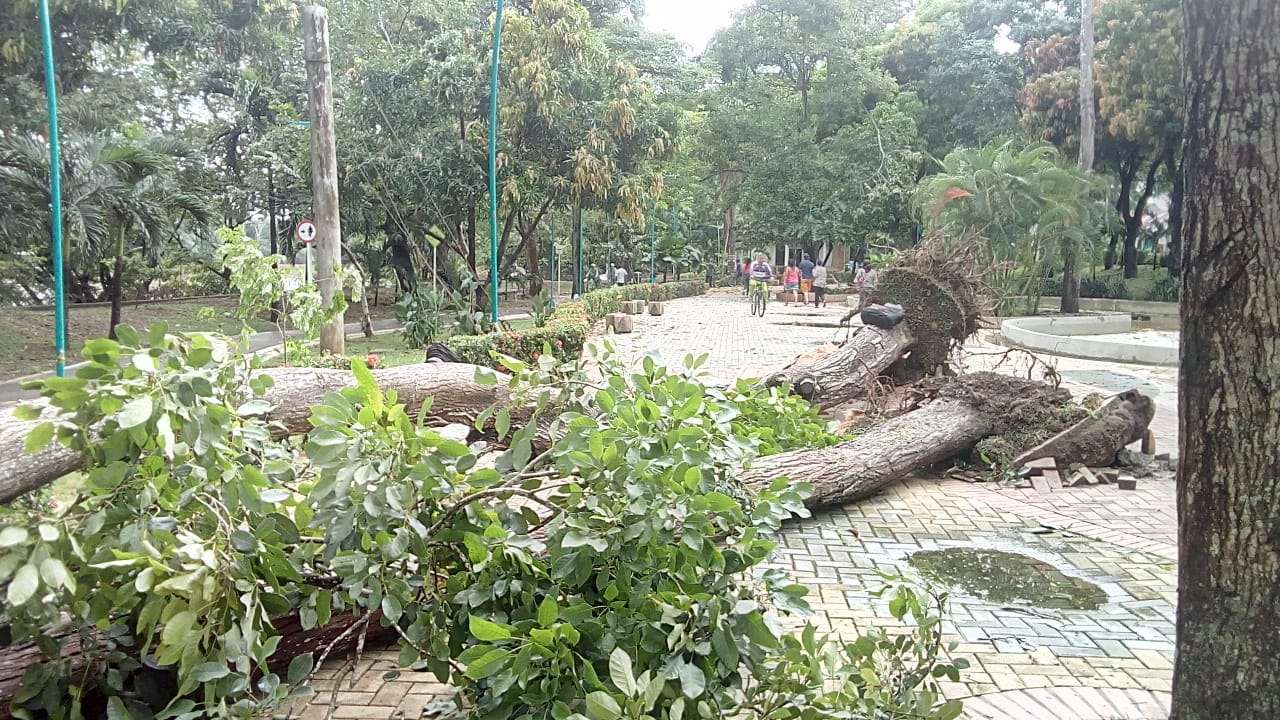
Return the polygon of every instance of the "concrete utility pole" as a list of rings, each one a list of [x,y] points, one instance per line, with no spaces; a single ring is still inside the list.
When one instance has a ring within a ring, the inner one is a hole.
[[[327,305],[332,302],[335,295],[344,291],[335,274],[341,267],[341,236],[330,54],[326,8],[309,4],[303,8],[302,15],[307,82],[308,107],[311,124],[312,198],[317,237],[314,246],[316,253],[316,280],[323,302]],[[340,313],[321,328],[320,349],[324,353],[342,354],[345,350],[344,317]]]

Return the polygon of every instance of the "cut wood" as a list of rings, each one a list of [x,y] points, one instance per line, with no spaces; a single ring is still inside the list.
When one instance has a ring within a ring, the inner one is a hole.
[[[1121,449],[1144,436],[1154,415],[1154,401],[1135,390],[1130,390],[1115,397],[1096,412],[1071,426],[1039,445],[1024,452],[1014,460],[1014,465],[1023,465],[1040,458],[1053,457],[1066,464],[1079,463],[1088,466],[1103,466],[1111,464]]]
[[[372,371],[375,379],[384,390],[394,390],[410,415],[416,415],[424,400],[433,398],[425,423],[434,426],[453,424],[473,425],[479,413],[491,405],[508,400],[507,377],[499,373],[496,385],[482,385],[475,381],[476,366],[467,364],[426,363]],[[79,454],[55,443],[35,455],[26,453],[23,446],[26,436],[42,421],[23,421],[14,417],[14,407],[0,409],[0,503],[7,503],[82,467],[83,461]],[[267,419],[279,424],[275,435],[281,436],[304,433],[310,429],[311,408],[330,392],[354,385],[354,375],[345,369],[274,368],[259,371],[275,381],[264,397],[274,406]],[[46,405],[45,419],[53,415]]]

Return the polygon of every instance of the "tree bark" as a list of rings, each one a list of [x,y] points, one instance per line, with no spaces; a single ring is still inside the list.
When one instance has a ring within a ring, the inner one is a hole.
[[[396,392],[410,414],[416,414],[425,399],[433,398],[426,424],[435,426],[454,424],[473,425],[479,413],[488,406],[509,399],[505,381],[500,373],[497,386],[481,385],[475,382],[476,366],[465,364],[428,363],[372,371],[380,386]],[[14,418],[12,408],[0,409],[0,503],[7,503],[84,466],[83,459],[76,453],[55,443],[36,454],[27,454],[23,448],[24,439],[40,421],[27,422]],[[311,407],[328,393],[354,384],[354,376],[347,370],[303,368],[274,368],[261,371],[275,381],[264,398],[274,406],[267,419],[281,423],[280,436],[309,432]]]
[[[113,271],[111,275],[110,296],[110,316],[108,337],[115,340],[116,328],[122,321],[122,305],[124,272],[125,264],[126,226],[122,225],[119,229],[115,245]]]
[[[307,96],[311,127],[312,200],[317,235],[314,245],[317,253],[316,284],[326,307],[344,290],[337,274],[341,269],[341,232],[331,67],[327,12],[325,8],[317,5],[307,5],[302,8],[302,23],[307,82]],[[320,328],[319,348],[326,353],[341,355],[345,348],[344,318],[339,313]]]
[[[1280,3],[1269,0],[1184,0],[1184,85],[1186,101],[1185,216],[1180,390],[1179,535],[1177,646],[1171,717],[1175,720],[1280,717],[1280,402],[1280,199]]]
[[[1180,277],[1182,269],[1182,249],[1183,211],[1185,188],[1183,165],[1181,158],[1182,151],[1180,141],[1172,145],[1166,165],[1167,170],[1172,176],[1172,185],[1169,208],[1169,227],[1170,237],[1166,265],[1171,276],[1176,278]]]
[[[789,384],[795,392],[821,408],[830,408],[852,400],[864,394],[869,384],[914,346],[915,340],[906,321],[888,330],[873,327],[863,327],[838,349],[811,363],[793,364],[769,376],[766,381],[769,386]]]
[[[812,508],[843,504],[868,497],[909,473],[947,459],[967,450],[992,431],[992,420],[982,412],[958,401],[944,401],[931,404],[883,423],[845,443],[827,448],[798,450],[761,458],[739,476],[746,485],[755,489],[764,489],[779,475],[813,485],[813,491],[805,503]]]

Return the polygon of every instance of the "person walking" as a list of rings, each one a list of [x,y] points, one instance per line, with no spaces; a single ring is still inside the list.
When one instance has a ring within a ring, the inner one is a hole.
[[[619,265],[615,270],[615,277],[614,277],[616,285],[622,286],[627,284],[628,272],[623,266]]]
[[[789,306],[791,299],[799,292],[800,276],[800,271],[794,259],[789,261],[783,275],[784,295],[784,306]],[[801,304],[804,304],[804,300],[801,300]]]
[[[800,277],[800,292],[802,293],[801,304],[807,304],[808,295],[813,289],[815,264],[806,252],[799,263]]]
[[[742,261],[741,270],[741,280],[744,291],[744,297],[749,297],[750,284],[753,268],[752,259],[749,257]]]
[[[860,309],[864,309],[878,300],[877,296],[878,284],[878,270],[877,272],[868,260],[863,266],[864,272],[860,294]]]
[[[818,265],[813,268],[812,288],[814,295],[814,307],[826,307],[827,269],[824,265]]]

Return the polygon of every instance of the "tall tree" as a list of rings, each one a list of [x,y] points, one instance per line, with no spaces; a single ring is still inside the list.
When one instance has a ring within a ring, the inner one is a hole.
[[[1093,0],[1081,0],[1080,83],[1080,145],[1078,166],[1082,173],[1092,172],[1095,151],[1094,132],[1095,120],[1093,70],[1094,44],[1093,21]],[[1064,243],[1062,284],[1060,304],[1060,312],[1075,313],[1079,311],[1079,299],[1080,285],[1077,273],[1079,256],[1079,244],[1074,242]]]
[[[1280,718],[1280,403],[1280,276],[1274,271],[1280,264],[1280,3],[1261,0],[1184,0],[1185,59],[1183,73],[1187,102],[1186,199],[1180,392],[1179,563],[1177,642],[1172,719]]]

